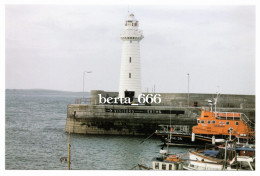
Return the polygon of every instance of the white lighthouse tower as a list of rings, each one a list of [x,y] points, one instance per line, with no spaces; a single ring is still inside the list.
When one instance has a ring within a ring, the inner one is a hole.
[[[141,41],[143,37],[142,30],[138,29],[139,24],[138,20],[135,19],[134,14],[130,14],[127,18],[125,22],[124,28],[122,30],[120,37],[123,41],[123,44],[121,60],[120,82],[119,91],[119,97],[121,97],[125,98],[125,93],[127,92],[131,94],[136,98],[142,93],[141,84],[141,77],[140,56],[140,46],[139,42]]]

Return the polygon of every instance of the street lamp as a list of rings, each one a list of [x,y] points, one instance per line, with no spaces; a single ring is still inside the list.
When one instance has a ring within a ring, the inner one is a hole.
[[[83,99],[84,97],[84,85],[85,83],[84,84],[85,80],[85,74],[88,74],[93,72],[91,71],[84,71],[83,74]]]
[[[189,102],[190,97],[189,96],[189,81],[190,77],[189,79],[189,73],[187,74],[188,78],[188,108],[190,103]]]

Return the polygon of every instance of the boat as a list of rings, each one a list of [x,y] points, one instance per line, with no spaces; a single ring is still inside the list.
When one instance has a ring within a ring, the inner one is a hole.
[[[161,129],[155,131],[156,134],[162,136],[163,140],[165,140],[173,145],[185,144],[190,145],[205,145],[206,143],[210,143],[214,145],[216,144],[223,143],[227,138],[231,139],[235,139],[239,142],[254,143],[255,137],[254,124],[244,113],[234,112],[218,112],[216,107],[219,94],[214,99],[215,111],[212,110],[212,105],[213,105],[211,100],[208,101],[211,106],[210,108],[204,107],[201,108],[201,115],[197,119],[197,125],[193,126],[191,131],[189,131],[188,126],[184,126],[180,127],[175,125],[160,125]]]
[[[198,135],[206,137],[211,137],[212,141],[215,137],[215,141],[216,143],[216,139],[224,139],[228,138],[233,139],[235,138],[241,141],[254,143],[255,135],[254,128],[254,124],[248,118],[244,113],[230,112],[216,112],[208,111],[202,108],[201,112],[201,116],[197,118],[197,125],[192,128],[192,136],[194,136],[193,141],[196,140],[196,135]]]
[[[137,167],[138,165],[139,170],[145,169],[146,170],[162,170],[160,171],[167,170],[183,170],[184,161],[186,161],[181,158],[181,155],[177,154],[169,154],[169,147],[167,144],[167,148],[166,150],[162,149],[165,147],[163,146],[160,151],[160,156],[152,158],[152,168],[151,168],[147,166],[142,164],[138,164]],[[136,167],[135,165],[134,169]]]
[[[184,170],[216,170],[214,171],[221,170],[255,170],[255,149],[251,146],[249,147],[245,146],[241,147],[239,144],[237,147],[237,143],[233,141],[226,141],[225,146],[222,145],[210,150],[196,151],[190,151],[189,154],[189,158],[185,163],[183,167]],[[251,151],[249,152],[245,153],[247,152],[245,151]]]
[[[152,169],[155,170],[183,170],[184,159],[183,161],[180,156],[175,154],[168,154],[168,151],[166,150],[162,150],[159,152],[163,155],[162,156],[153,158],[152,161]]]
[[[160,151],[160,156],[152,159],[152,168],[141,164],[138,164],[139,169],[154,170],[210,170],[214,171],[223,170],[228,170],[232,171],[241,170],[255,170],[255,145],[250,144],[246,143],[239,143],[233,139],[225,140],[224,144],[212,146],[210,148],[201,150],[197,147],[196,150],[190,150],[188,154],[169,154],[169,143],[163,145]],[[164,150],[164,148],[166,145],[168,149]]]
[[[197,134],[196,135],[196,140],[192,140],[192,137],[193,137],[195,138],[195,134],[194,136],[192,136],[192,133],[189,129],[189,126],[183,125],[159,125],[159,127],[160,129],[155,131],[155,133],[156,135],[161,137],[162,145],[178,146],[191,147],[197,147],[201,145],[204,145],[208,143],[213,143],[212,138],[207,136],[204,136]],[[218,139],[214,141],[216,142],[223,142],[223,141]]]
[[[227,166],[226,166],[222,163],[215,163],[203,161],[189,161],[189,163],[186,167],[184,164],[183,169],[185,170],[210,171],[219,171],[223,170],[232,171],[243,171],[241,170],[253,171],[255,170],[254,165],[255,164],[251,164],[255,161],[250,157],[242,156],[238,156],[236,160],[237,164],[234,165],[233,163],[235,163],[235,157],[230,164]]]

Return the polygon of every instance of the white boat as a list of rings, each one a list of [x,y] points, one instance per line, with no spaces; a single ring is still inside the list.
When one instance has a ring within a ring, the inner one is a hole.
[[[203,152],[191,151],[189,153],[189,160],[184,164],[183,169],[188,170],[216,170],[214,171],[223,170],[255,170],[254,161],[254,156],[241,156],[237,155],[240,153],[236,153],[235,148],[237,147],[231,148],[233,147],[226,147],[223,155],[223,149],[224,148],[220,148],[219,152],[218,150],[207,150]],[[227,156],[227,153],[232,154],[229,156]],[[244,148],[245,152],[248,149]],[[222,149],[222,153],[221,154],[221,149]]]
[[[251,170],[251,171],[255,170],[254,166],[254,162],[252,157],[244,156],[237,156],[236,160],[234,156],[234,158],[229,164],[229,165],[225,167],[224,163],[218,163],[203,161],[195,160],[197,161],[190,160],[188,163],[188,165],[184,165],[183,168],[185,170],[189,170],[208,171],[215,171],[226,170],[230,171],[243,170]]]
[[[155,170],[183,170],[183,163],[184,163],[182,159],[178,155],[174,155],[168,154],[168,151],[166,150],[162,150],[159,152],[163,155],[161,157],[153,158],[152,163],[152,169]]]

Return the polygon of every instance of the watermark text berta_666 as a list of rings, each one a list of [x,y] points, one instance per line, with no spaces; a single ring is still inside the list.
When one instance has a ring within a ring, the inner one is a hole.
[[[140,94],[138,97],[138,103],[143,104],[147,103],[151,104],[149,103],[154,103],[158,104],[161,103],[161,95],[159,94],[150,94],[144,95],[146,94]],[[108,97],[106,98],[101,96],[103,95],[99,94],[98,93],[99,99],[99,103],[107,103],[109,104],[114,103],[118,103],[120,102],[122,104],[130,104],[131,102],[130,98],[128,97],[124,98],[120,97],[112,98],[113,97]]]

